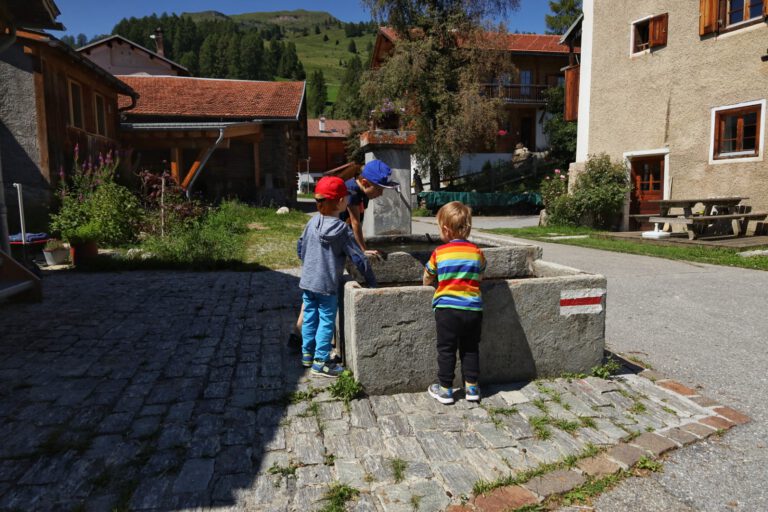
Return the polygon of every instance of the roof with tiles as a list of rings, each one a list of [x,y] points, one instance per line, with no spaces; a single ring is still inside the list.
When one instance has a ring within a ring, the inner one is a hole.
[[[129,85],[140,95],[135,108],[124,112],[130,116],[177,118],[256,119],[298,119],[301,112],[305,86],[304,82],[272,82],[214,79],[168,76],[150,76],[122,75],[118,78]],[[121,98],[120,107],[128,107],[130,103],[128,99]]]
[[[351,126],[349,121],[345,120],[337,120],[325,119],[325,130],[320,132],[319,119],[308,119],[308,136],[311,137],[336,138],[345,138],[349,135]]]
[[[500,46],[506,50],[512,52],[563,54],[568,54],[568,46],[560,43],[560,35],[526,34],[504,34],[504,39]],[[396,31],[389,27],[381,27],[380,32],[388,39],[395,42],[399,37]],[[488,36],[496,35],[489,31]],[[489,39],[494,39],[490,36]]]

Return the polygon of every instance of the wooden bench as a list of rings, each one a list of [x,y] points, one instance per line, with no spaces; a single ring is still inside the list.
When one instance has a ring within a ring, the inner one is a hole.
[[[663,217],[659,216],[650,217],[649,222],[654,223],[691,226],[688,230],[688,237],[692,240],[703,233],[704,228],[714,224],[720,224],[724,221],[737,221],[738,227],[734,234],[737,236],[745,236],[749,220],[755,220],[760,221],[765,220],[768,216],[768,212],[746,212],[744,213],[738,213],[719,215],[706,215],[680,216],[676,217],[668,216]]]

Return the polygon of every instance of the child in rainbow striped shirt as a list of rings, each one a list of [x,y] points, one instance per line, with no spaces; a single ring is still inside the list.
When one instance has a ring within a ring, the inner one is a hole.
[[[480,392],[478,384],[479,372],[479,346],[481,331],[483,305],[480,289],[480,282],[486,266],[486,260],[480,248],[466,240],[471,233],[471,209],[457,200],[441,207],[437,214],[440,237],[445,244],[438,247],[432,254],[426,266],[423,277],[423,285],[438,285],[432,302],[437,328],[438,375],[439,383],[432,384],[428,389],[428,394],[443,404],[454,404],[453,385],[457,349],[460,357],[465,396],[467,401],[480,401]]]

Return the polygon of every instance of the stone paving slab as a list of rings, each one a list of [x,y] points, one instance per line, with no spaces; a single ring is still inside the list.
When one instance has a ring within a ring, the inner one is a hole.
[[[297,271],[249,273],[58,273],[45,277],[45,301],[40,304],[0,303],[0,510],[132,510],[165,511],[205,509],[309,512],[322,508],[324,495],[333,484],[345,483],[361,492],[347,509],[376,512],[403,510],[503,510],[534,503],[550,494],[573,488],[589,478],[630,467],[642,456],[656,456],[750,421],[744,414],[697,394],[697,390],[649,371],[606,380],[588,377],[488,386],[481,404],[463,401],[447,408],[421,393],[365,397],[343,404],[324,390],[330,380],[309,375],[285,341],[298,312],[299,297]],[[474,496],[477,484],[492,485],[541,466],[590,453],[571,470],[559,469],[517,486],[500,486],[486,495]],[[314,398],[291,403],[299,390]],[[544,420],[542,431],[531,423]]]

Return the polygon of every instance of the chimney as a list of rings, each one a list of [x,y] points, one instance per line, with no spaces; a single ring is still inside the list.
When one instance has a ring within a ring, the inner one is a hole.
[[[156,46],[156,53],[161,56],[165,57],[164,51],[163,34],[162,28],[158,27],[153,35],[150,36],[150,38],[154,39]]]
[[[319,120],[319,131],[321,132],[325,132],[326,130],[326,121],[325,117],[320,117]]]

